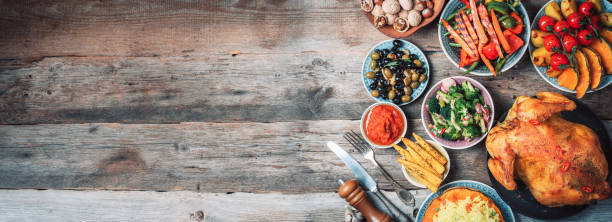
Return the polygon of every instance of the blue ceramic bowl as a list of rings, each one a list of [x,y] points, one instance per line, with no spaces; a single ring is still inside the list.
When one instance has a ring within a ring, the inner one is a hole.
[[[411,101],[399,104],[399,106],[408,104],[416,100],[425,90],[427,86],[430,75],[430,66],[424,53],[415,45],[408,41],[399,39],[404,45],[400,48],[408,50],[411,54],[415,54],[418,58],[423,64],[422,66],[425,70],[426,79],[422,82],[421,82],[417,88],[412,90],[411,97]],[[383,99],[380,97],[375,97],[371,96],[371,90],[368,86],[375,80],[366,78],[366,72],[372,71],[369,65],[372,60],[369,56],[377,49],[381,50],[386,49],[390,49],[393,47],[393,43],[392,43],[394,39],[390,39],[381,42],[372,48],[366,56],[362,65],[362,78],[364,85],[364,87],[370,96],[380,102],[387,102],[392,103],[391,99]]]
[[[418,213],[416,220],[418,222],[422,221],[424,215],[426,210],[429,205],[435,198],[439,196],[447,190],[456,187],[464,187],[479,191],[491,199],[497,206],[502,214],[504,221],[509,222],[514,222],[515,220],[513,213],[510,207],[506,204],[498,193],[491,187],[487,185],[480,182],[468,180],[458,180],[444,185],[439,188],[438,192],[430,194],[422,204]]]
[[[445,54],[454,65],[458,67],[460,62],[460,49],[449,45],[450,41],[448,36],[443,36],[443,34],[447,32],[443,25],[438,25],[438,35],[440,43]],[[516,8],[524,22],[523,32],[518,36],[522,38],[525,43],[529,42],[531,29],[530,22],[527,12],[521,2]],[[501,72],[505,72],[519,62],[522,57],[528,48],[528,44],[524,44],[521,48],[511,55],[502,67]],[[450,0],[445,7],[440,16],[440,22],[451,14],[466,5],[458,0]],[[485,65],[482,63],[469,73],[480,76],[491,76],[493,75]],[[467,68],[459,67],[462,71],[466,71]]]
[[[537,66],[532,62],[539,75],[547,82],[554,87],[565,92],[573,93],[577,92],[574,90],[570,90],[567,88],[560,86],[556,78],[551,78],[546,74],[547,66]],[[586,93],[589,93],[600,90],[606,87],[612,83],[612,75],[607,75],[604,73],[601,78],[600,85],[594,90],[588,89]],[[541,16],[545,15],[545,4],[539,11],[535,17],[532,25],[535,29],[539,29],[539,26],[537,24]],[[602,0],[604,12],[612,12],[612,3],[605,0]],[[532,53],[536,48],[530,41],[529,49],[531,61],[533,61]],[[547,4],[553,1],[556,1],[559,5],[561,2],[561,0],[551,0]],[[583,0],[577,0],[577,5],[585,1]]]

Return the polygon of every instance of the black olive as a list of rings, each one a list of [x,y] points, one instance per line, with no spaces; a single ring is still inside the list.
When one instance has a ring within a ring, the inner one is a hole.
[[[413,69],[415,67],[414,63],[408,63],[406,67],[408,69]]]
[[[377,91],[382,92],[384,87],[380,86],[379,85],[376,89]]]
[[[383,54],[386,55],[382,57],[385,57],[389,52],[390,54],[390,50],[388,49],[383,49]]]
[[[394,84],[394,88],[398,90],[403,89],[403,85],[396,84],[395,86]]]
[[[392,73],[395,73],[398,67],[399,66],[390,66],[389,68]]]
[[[380,93],[380,94],[383,100],[384,99],[388,99],[388,92],[386,91],[382,91],[382,93]]]
[[[383,75],[381,70],[380,70],[375,73],[375,77],[382,77]]]
[[[420,74],[424,74],[425,73],[425,69],[424,68],[420,68],[416,70],[418,74],[419,73]]]
[[[383,52],[379,49],[376,49],[375,52],[376,52],[380,55],[382,56]]]
[[[403,82],[401,77],[398,75],[396,75],[395,79],[394,79],[397,85],[398,82]]]
[[[404,70],[400,67],[399,67],[395,70],[394,74],[395,72],[396,76],[399,76],[403,71]]]
[[[394,46],[391,48],[391,52],[394,53],[398,52],[399,48],[399,46]]]
[[[394,54],[398,57],[396,58],[401,58],[404,54],[404,52],[403,51],[399,51]]]
[[[396,97],[398,96],[394,97],[392,101],[393,101],[394,104],[398,105],[402,102],[401,101],[400,97]]]
[[[370,89],[372,90],[376,89],[377,85],[377,82],[372,82],[369,86]]]
[[[384,58],[383,61],[383,65],[385,65],[391,62],[393,60],[386,58]]]
[[[393,42],[393,46],[396,46],[401,47],[402,46],[402,42],[399,40],[395,39]]]
[[[414,54],[410,54],[409,56],[411,60],[414,60],[419,58]]]
[[[403,89],[399,90],[398,89],[397,95],[400,97],[404,95],[405,95],[405,93]]]

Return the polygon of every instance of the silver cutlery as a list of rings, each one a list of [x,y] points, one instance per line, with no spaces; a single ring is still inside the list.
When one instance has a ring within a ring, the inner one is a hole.
[[[351,131],[344,134],[344,138],[360,153],[364,156],[364,158],[371,161],[382,173],[388,181],[392,183],[395,188],[396,193],[402,202],[407,205],[411,207],[415,207],[415,199],[413,195],[405,188],[395,180],[392,177],[375,159],[375,154],[371,146],[358,134],[351,130]]]
[[[374,180],[367,172],[354,158],[338,145],[331,141],[326,144],[328,148],[334,152],[345,164],[357,178],[361,185],[362,185],[376,197],[381,200],[389,212],[400,217],[401,218],[395,218],[400,221],[413,221],[413,219],[405,214],[399,209],[385,196],[383,192],[379,192],[376,182]]]

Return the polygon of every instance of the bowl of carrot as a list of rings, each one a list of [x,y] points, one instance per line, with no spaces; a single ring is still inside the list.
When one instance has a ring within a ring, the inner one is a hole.
[[[496,76],[506,71],[518,63],[527,49],[531,29],[527,11],[519,0],[487,0],[483,1],[473,0],[450,0],[441,14],[438,30],[439,41],[446,56],[465,74],[469,73],[480,76]]]

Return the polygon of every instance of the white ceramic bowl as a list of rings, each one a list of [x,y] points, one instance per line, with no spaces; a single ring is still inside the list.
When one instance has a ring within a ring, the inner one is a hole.
[[[425,140],[443,156],[447,159],[447,162],[445,166],[445,173],[444,171],[442,180],[446,179],[450,170],[450,165],[451,165],[449,156],[446,150],[438,144],[435,142],[431,140]],[[408,173],[404,166],[405,165],[399,164],[401,165],[403,174],[408,181],[412,184],[418,187],[425,188],[427,187],[421,183],[414,177]]]
[[[384,102],[380,102],[373,104],[366,109],[362,115],[360,123],[360,129],[362,136],[372,147],[379,148],[388,148],[392,146],[392,144],[395,144],[399,143],[400,142],[402,137],[405,136],[407,129],[407,119],[405,114],[402,109],[398,106],[392,103]],[[364,129],[364,123],[367,113],[375,107],[380,105],[388,105],[393,107],[398,110],[401,114],[403,119],[404,127],[402,132],[398,138],[397,140],[396,140],[391,144],[387,145],[380,145],[372,142],[366,135]]]

